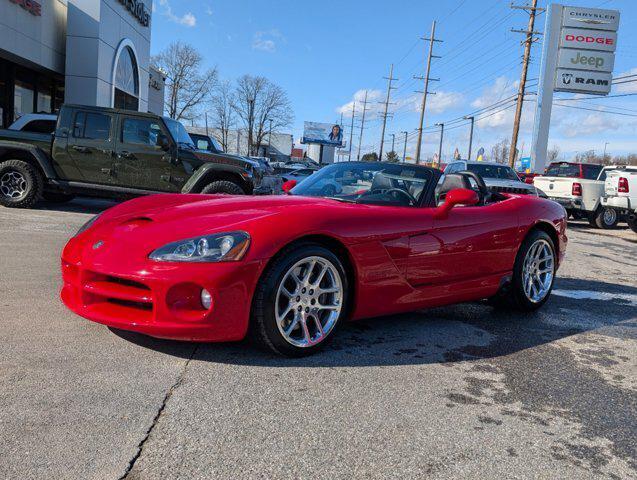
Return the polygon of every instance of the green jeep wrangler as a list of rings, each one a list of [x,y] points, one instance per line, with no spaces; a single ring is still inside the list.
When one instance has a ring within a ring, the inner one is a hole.
[[[41,198],[61,202],[70,200],[77,194],[92,196],[124,198],[158,192],[251,194],[259,188],[263,174],[253,163],[241,157],[218,152],[214,153],[198,150],[182,124],[174,120],[150,114],[131,111],[78,105],[65,105],[61,108],[54,135],[0,129],[0,204],[7,207],[30,208]]]

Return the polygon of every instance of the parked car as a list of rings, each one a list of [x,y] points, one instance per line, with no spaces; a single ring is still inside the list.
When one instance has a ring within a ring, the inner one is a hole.
[[[493,162],[459,160],[449,163],[444,170],[444,174],[457,173],[463,171],[470,171],[479,174],[483,179],[489,189],[496,192],[505,193],[510,193],[531,194],[536,195],[540,194],[535,187],[524,182],[519,178],[514,169],[506,165]]]
[[[611,208],[620,215],[624,215],[630,228],[637,233],[637,166],[621,167],[607,173],[604,187],[605,189],[604,195],[601,200],[602,205],[606,208]]]
[[[521,181],[522,181],[528,184],[533,184],[533,179],[538,176],[540,175],[540,174],[532,172],[517,172],[517,174]]]
[[[534,185],[544,191],[550,199],[560,203],[571,217],[578,219],[587,219],[592,226],[599,228],[608,229],[616,226],[620,218],[616,211],[601,204],[601,199],[604,194],[604,185],[607,173],[618,167],[611,166],[605,167],[593,164],[582,164],[566,162],[551,163],[543,176],[534,178]]]
[[[299,183],[317,171],[317,169],[302,167],[304,168],[279,168],[274,170],[281,177],[284,182],[291,180],[295,180]]]
[[[281,189],[282,181],[274,174],[274,170],[265,162],[259,157],[245,157],[226,153],[220,143],[213,137],[208,135],[189,132],[190,137],[197,149],[225,158],[235,158],[241,161],[248,162],[261,178],[260,184],[253,189],[253,194],[259,195],[280,193]]]
[[[196,341],[238,341],[248,332],[265,347],[281,355],[298,356],[314,353],[331,339],[341,322],[487,298],[494,303],[529,312],[540,308],[549,297],[567,243],[565,210],[557,204],[533,195],[505,194],[490,191],[477,174],[447,174],[437,195],[435,189],[441,174],[437,169],[399,163],[373,162],[345,162],[328,165],[292,189],[289,196],[257,197],[158,195],[135,199],[113,207],[87,223],[64,247],[61,260],[63,283],[61,298],[68,308],[87,319],[119,329],[135,331],[157,337]],[[340,194],[324,199],[319,185],[327,178],[340,180]]]
[[[252,163],[240,157],[197,150],[182,124],[174,120],[140,112],[76,105],[64,105],[61,110],[54,136],[10,130],[0,130],[0,204],[8,207],[31,208],[41,196],[50,201],[67,201],[77,194],[110,197],[134,196],[157,192],[250,194],[261,185],[262,176]]]
[[[57,118],[57,114],[43,113],[29,113],[22,116],[7,128],[10,130],[16,130],[25,132],[29,132],[45,134],[52,134],[56,128]]]

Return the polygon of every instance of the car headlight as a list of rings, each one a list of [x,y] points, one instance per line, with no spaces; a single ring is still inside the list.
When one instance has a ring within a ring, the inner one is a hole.
[[[90,228],[100,216],[102,214],[97,214],[80,227],[80,229],[76,232],[75,236],[76,236],[82,233]]]
[[[156,261],[177,262],[225,262],[241,260],[245,254],[250,244],[250,236],[245,232],[239,231],[209,235],[192,238],[170,243],[152,252],[149,256],[149,258]]]

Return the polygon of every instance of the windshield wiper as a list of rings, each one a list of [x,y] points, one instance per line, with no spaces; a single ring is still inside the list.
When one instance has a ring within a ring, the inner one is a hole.
[[[196,148],[193,144],[186,142],[181,141],[177,143],[180,146],[187,147],[187,148],[192,150],[196,150]]]

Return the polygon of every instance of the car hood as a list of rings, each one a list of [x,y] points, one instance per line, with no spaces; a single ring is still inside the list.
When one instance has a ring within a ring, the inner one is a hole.
[[[485,183],[489,187],[500,187],[509,188],[522,189],[530,191],[535,191],[535,187],[531,185],[521,181],[501,179],[489,178],[484,178]]]
[[[299,222],[289,221],[292,225],[287,229],[280,226],[288,224],[288,219],[304,217],[310,210],[313,217],[318,218],[317,212],[329,207],[336,208],[347,208],[348,204],[321,198],[291,196],[287,195],[262,197],[258,196],[243,196],[184,194],[160,194],[135,199],[116,206],[102,213],[89,229],[72,239],[70,244],[77,243],[83,244],[82,251],[91,258],[91,263],[95,262],[92,246],[101,241],[105,247],[98,254],[117,258],[120,263],[132,258],[139,264],[154,250],[168,243],[204,235],[241,230],[246,231],[252,236],[253,243],[263,246],[293,232]],[[80,257],[69,261],[82,261]],[[275,222],[274,217],[279,217]]]

